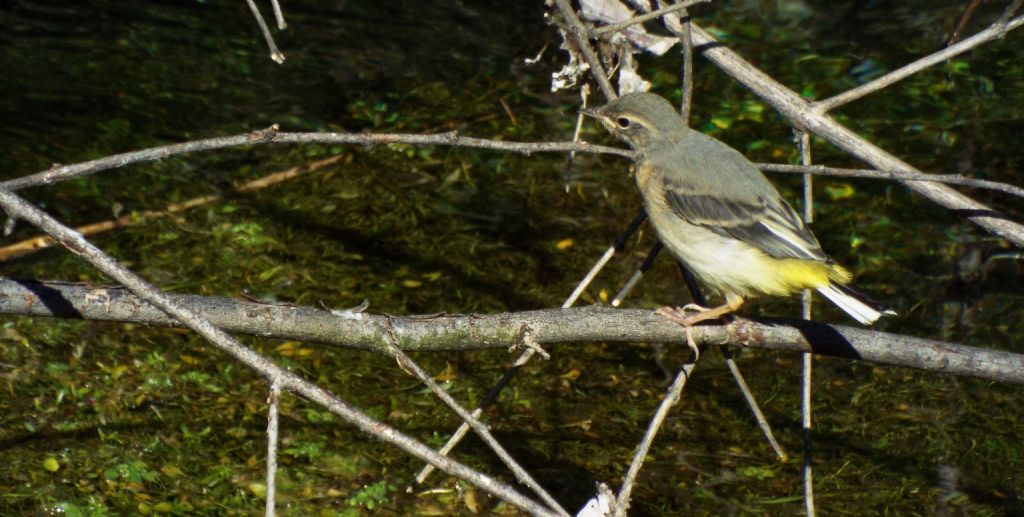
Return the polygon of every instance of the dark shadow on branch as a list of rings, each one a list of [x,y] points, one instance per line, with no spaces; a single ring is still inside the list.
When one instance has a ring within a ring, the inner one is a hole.
[[[54,288],[51,284],[45,283],[30,279],[11,279],[11,282],[16,283],[35,295],[35,299],[26,299],[25,303],[30,304],[37,302],[43,304],[54,317],[66,319],[84,319],[82,313],[67,299],[62,291]]]

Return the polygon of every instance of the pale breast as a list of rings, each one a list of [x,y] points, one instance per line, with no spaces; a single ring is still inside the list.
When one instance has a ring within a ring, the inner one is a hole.
[[[772,259],[760,251],[737,239],[722,235],[702,226],[694,225],[674,214],[665,201],[665,197],[661,191],[662,181],[646,181],[642,188],[643,197],[650,220],[661,241],[670,252],[684,263],[702,283],[720,293],[733,293],[743,296],[759,293],[786,294],[792,290],[778,275]]]

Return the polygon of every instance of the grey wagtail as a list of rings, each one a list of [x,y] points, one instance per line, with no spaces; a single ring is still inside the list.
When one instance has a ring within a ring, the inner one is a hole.
[[[863,325],[872,323],[882,316],[896,313],[848,285],[853,276],[823,252],[816,238],[763,174],[743,155],[721,141],[689,128],[667,100],[652,93],[632,93],[621,97],[598,109],[586,109],[581,112],[599,120],[613,135],[629,144],[635,151],[635,177],[648,216],[662,243],[703,283],[725,297],[724,305],[708,309],[691,304],[681,308],[663,308],[658,313],[686,327],[736,311],[748,297],[756,295],[789,295],[804,289],[815,289]]]

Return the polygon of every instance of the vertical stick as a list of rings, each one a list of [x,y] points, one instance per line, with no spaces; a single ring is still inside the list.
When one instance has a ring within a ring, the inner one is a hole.
[[[274,380],[271,385],[270,394],[268,398],[268,426],[267,430],[268,440],[266,487],[266,498],[265,513],[266,517],[275,517],[275,499],[276,487],[277,453],[279,430],[279,410],[281,387],[278,381]]]
[[[804,489],[805,510],[808,517],[812,517],[816,515],[813,492],[813,472],[811,460],[812,444],[811,440],[812,410],[811,388],[812,380],[813,354],[803,353],[802,364],[802,430],[804,446],[803,465]],[[808,174],[803,174],[803,202],[804,206],[803,215],[806,224],[813,222],[813,189],[812,176]],[[802,165],[809,166],[811,162],[810,135],[805,131],[798,131],[797,136],[798,145],[800,152]],[[802,317],[809,320],[812,316],[812,294],[810,290],[804,290],[802,297]]]

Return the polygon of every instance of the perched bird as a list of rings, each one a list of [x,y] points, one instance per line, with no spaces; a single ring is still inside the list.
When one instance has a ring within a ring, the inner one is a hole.
[[[659,310],[659,314],[686,326],[736,311],[750,295],[788,295],[804,289],[815,289],[864,325],[896,313],[848,285],[852,275],[823,252],[816,238],[768,180],[746,157],[721,141],[689,128],[667,100],[657,95],[644,92],[625,95],[600,108],[583,110],[584,114],[597,118],[612,134],[629,144],[635,151],[635,178],[650,220],[662,243],[703,283],[724,296],[725,304],[710,309],[693,305]],[[687,308],[698,312],[688,314]]]

